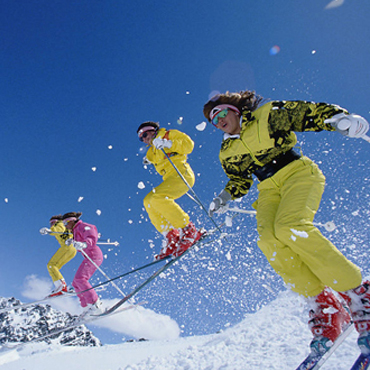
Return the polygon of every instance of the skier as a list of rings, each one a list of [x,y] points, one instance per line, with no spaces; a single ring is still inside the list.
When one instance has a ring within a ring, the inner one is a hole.
[[[169,255],[177,256],[181,254],[186,250],[200,238],[201,234],[190,220],[189,215],[174,201],[182,196],[188,191],[188,185],[193,187],[195,180],[194,174],[190,166],[187,162],[187,155],[193,151],[194,144],[190,137],[183,133],[177,130],[168,130],[161,128],[157,122],[148,121],[143,123],[138,127],[137,132],[139,139],[149,146],[144,161],[145,164],[153,164],[156,170],[163,177],[163,182],[152,190],[144,199],[144,205],[150,219],[156,230],[164,236],[164,240],[163,245],[159,254],[154,257],[157,261]],[[174,167],[174,165],[184,178],[183,180],[179,175]],[[172,164],[167,157],[167,156],[171,158]]]
[[[68,291],[68,289],[64,278],[60,271],[61,268],[72,259],[76,256],[76,249],[70,245],[66,245],[66,240],[70,239],[73,236],[65,227],[62,220],[62,215],[57,215],[50,218],[50,229],[45,227],[44,227],[39,230],[42,235],[50,235],[55,236],[60,245],[59,249],[55,253],[47,264],[47,268],[55,287],[49,295],[48,297],[52,297],[60,295]]]
[[[73,237],[72,244],[76,250],[81,252],[84,256],[84,260],[79,267],[76,273],[72,284],[79,298],[81,306],[85,309],[81,316],[83,317],[87,315],[96,314],[100,312],[102,303],[97,294],[89,282],[89,280],[97,269],[101,264],[103,260],[103,255],[101,249],[97,246],[98,236],[98,232],[96,226],[83,222],[80,218],[83,213],[77,212],[70,212],[63,215],[62,218],[64,224],[67,230],[73,233]]]
[[[252,91],[245,90],[238,93],[228,93],[215,95],[204,105],[203,112],[206,118],[217,128],[224,132],[219,158],[222,166],[229,180],[225,187],[218,196],[214,198],[209,207],[210,216],[223,210],[229,201],[242,197],[247,194],[253,182],[252,174],[258,179],[259,198],[253,205],[257,212],[257,228],[259,235],[258,245],[273,268],[294,291],[308,298],[309,308],[309,326],[314,337],[310,345],[312,353],[324,353],[352,320],[343,304],[347,303],[359,335],[358,344],[364,353],[370,353],[370,281],[362,281],[360,269],[346,258],[313,224],[313,220],[320,203],[325,184],[325,178],[315,163],[293,150],[297,140],[294,132],[313,131],[336,131],[351,138],[360,138],[365,135],[369,128],[368,122],[360,116],[349,113],[344,109],[336,105],[299,101],[272,101],[260,106],[262,98]]]

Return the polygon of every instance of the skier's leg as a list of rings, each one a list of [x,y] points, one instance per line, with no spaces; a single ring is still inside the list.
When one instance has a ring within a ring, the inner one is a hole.
[[[80,300],[81,306],[85,307],[89,304],[93,304],[98,300],[98,296],[94,289],[91,289],[90,288],[92,287],[89,280],[96,270],[96,267],[88,260],[85,257],[84,260],[77,271],[72,284]],[[100,249],[93,254],[89,253],[89,257],[94,261],[97,266],[100,266],[103,260],[103,257]],[[86,289],[90,289],[89,291],[79,294],[77,293]]]
[[[48,271],[53,281],[54,282],[63,279],[63,275],[60,273],[60,269],[73,258],[76,254],[76,250],[72,245],[70,246],[61,246],[52,257],[48,263],[47,266]]]
[[[255,205],[257,212],[256,218],[257,220],[257,228],[259,235],[258,245],[270,264],[274,269],[283,279],[286,284],[294,291],[305,296],[314,296],[320,293],[325,287],[316,276],[301,259],[299,255],[291,250],[291,248],[281,242],[275,235],[275,228],[276,216],[280,203],[281,198],[279,191],[272,182],[268,187],[265,179],[263,189],[260,189],[258,200]]]
[[[274,178],[280,188],[281,200],[275,219],[275,234],[282,243],[288,246],[294,253],[298,254],[301,260],[317,277],[323,285],[328,286],[337,291],[347,290],[356,287],[361,284],[362,277],[360,269],[346,258],[312,223],[320,203],[325,184],[325,178],[315,164],[307,158],[291,163],[292,168],[289,174],[283,172],[279,175],[280,170]]]
[[[173,175],[168,177],[158,186],[151,191],[144,199],[144,205],[151,221],[159,233],[166,232],[173,228],[182,228],[189,224],[189,215],[174,201],[182,196],[188,191],[188,187],[178,175],[176,172]],[[188,174],[184,174],[187,178],[188,183],[192,186],[194,183],[194,177]]]

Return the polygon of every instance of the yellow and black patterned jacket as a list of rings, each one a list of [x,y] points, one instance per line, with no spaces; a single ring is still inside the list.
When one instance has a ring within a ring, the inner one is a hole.
[[[333,131],[336,129],[323,121],[339,113],[349,114],[346,110],[336,105],[331,105],[324,103],[317,103],[301,101],[273,101],[263,105],[253,112],[247,110],[242,112],[241,135],[232,135],[225,134],[219,156],[221,164],[229,180],[225,189],[234,199],[239,198],[247,194],[253,182],[252,175],[255,170],[270,162],[277,156],[293,148],[298,141],[294,132],[315,131]]]

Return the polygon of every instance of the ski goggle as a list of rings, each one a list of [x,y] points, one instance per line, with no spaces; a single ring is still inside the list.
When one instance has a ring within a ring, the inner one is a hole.
[[[59,221],[61,220],[56,219],[52,219],[49,221],[51,226],[55,224]]]
[[[211,122],[214,126],[217,126],[220,118],[225,118],[227,115],[230,109],[226,108],[217,113],[214,117]]]
[[[148,127],[143,127],[138,133],[139,140],[143,142],[143,141],[148,135],[149,131],[155,131],[153,132],[157,131],[151,126],[146,126]]]
[[[215,126],[217,126],[219,121],[219,118],[225,118],[230,110],[240,115],[240,111],[234,106],[227,104],[223,104],[215,107],[211,110],[210,115],[210,119],[211,123]]]

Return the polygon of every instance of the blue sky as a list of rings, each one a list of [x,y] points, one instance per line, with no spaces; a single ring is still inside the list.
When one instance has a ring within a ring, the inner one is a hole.
[[[330,0],[267,2],[229,1],[143,1],[138,3],[106,0],[58,1],[0,0],[0,56],[1,102],[0,221],[2,228],[1,243],[0,295],[20,297],[25,282],[31,274],[47,278],[46,264],[58,246],[53,238],[39,235],[39,229],[47,225],[51,215],[73,211],[83,211],[83,221],[95,224],[103,237],[121,242],[118,248],[101,247],[106,257],[102,267],[108,275],[115,276],[151,260],[160,247],[160,239],[146,217],[142,204],[145,194],[161,181],[152,169],[145,170],[142,165],[143,149],[136,136],[136,127],[145,120],[159,121],[163,127],[177,128],[189,134],[196,143],[189,161],[197,175],[194,189],[206,206],[223,187],[226,180],[218,161],[221,133],[209,126],[202,132],[195,127],[203,121],[202,108],[212,91],[252,89],[267,99],[298,99],[336,103],[369,119],[370,3],[346,0],[341,6],[325,9]],[[256,247],[255,224],[253,218],[239,216],[231,231],[236,235],[227,246],[212,248],[188,260],[165,281],[157,281],[142,294],[151,308],[169,315],[177,321],[185,334],[209,332],[239,320],[245,312],[253,311],[266,301],[274,298],[272,291],[283,286],[266,263]],[[364,141],[346,139],[335,133],[308,133],[298,135],[304,154],[317,161],[327,177],[328,183],[317,221],[332,220],[340,225],[330,237],[367,272],[369,184],[369,144]],[[186,196],[180,202],[199,226],[212,227],[210,221]],[[61,271],[70,283],[81,260],[79,255]],[[256,195],[255,189],[241,203],[248,209]],[[124,285],[126,292],[142,278],[135,277]],[[281,52],[271,56],[270,51],[277,44]],[[232,251],[232,261],[225,257],[227,251]],[[111,298],[117,294],[113,290],[105,293]],[[145,183],[145,190],[138,187],[139,181]],[[183,124],[177,124],[178,117],[183,117]]]

